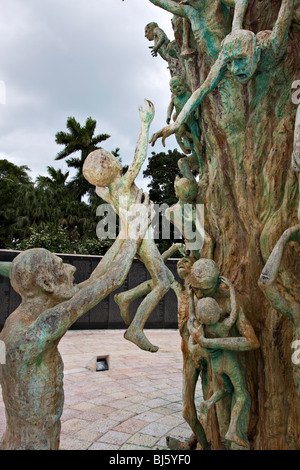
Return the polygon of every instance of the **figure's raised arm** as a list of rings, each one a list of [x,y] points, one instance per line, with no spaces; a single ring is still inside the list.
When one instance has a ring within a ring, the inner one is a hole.
[[[233,286],[231,282],[226,278],[222,276],[221,275],[221,280],[225,285],[229,287],[230,295],[230,305],[231,311],[229,316],[225,318],[225,319],[222,323],[222,324],[228,332],[233,326],[236,322],[237,318],[237,309],[235,291]]]
[[[218,349],[236,351],[247,351],[256,349],[260,347],[260,345],[253,328],[249,321],[247,319],[242,309],[241,306],[238,310],[238,318],[236,323],[239,333],[242,335],[237,337],[213,338],[204,338],[202,334],[199,340],[200,346],[211,349]]]
[[[145,109],[144,111],[140,105],[139,111],[141,122],[141,128],[135,152],[134,159],[128,170],[122,179],[121,189],[125,187],[125,189],[130,187],[133,183],[139,172],[146,158],[147,154],[148,145],[149,131],[150,125],[154,117],[155,111],[154,105],[150,101],[145,99]]]
[[[183,5],[173,0],[148,0],[152,3],[157,6],[174,14],[180,16],[187,17],[187,9],[192,9],[191,7],[187,5]]]
[[[199,89],[198,89],[193,93],[185,104],[178,116],[175,122],[165,127],[153,135],[150,140],[150,144],[153,146],[158,138],[162,137],[162,143],[165,147],[165,139],[169,136],[179,131],[181,125],[185,123],[189,117],[197,108],[201,103],[206,96],[218,85],[227,69],[227,66],[224,60],[223,51],[221,51],[219,56],[215,63],[212,67],[206,79]]]
[[[135,208],[129,209],[127,220],[130,228],[127,232],[128,238],[124,239],[119,251],[104,275],[98,277],[92,274],[89,280],[84,287],[76,292],[69,301],[67,300],[49,309],[42,313],[28,330],[28,336],[34,337],[39,350],[45,350],[48,344],[52,344],[54,340],[61,338],[75,321],[92,308],[123,283],[129,271],[135,254],[151,221],[152,212],[150,206],[149,198],[147,196],[142,203],[142,192],[140,202],[148,208],[147,217],[137,217]]]
[[[258,284],[275,309],[286,315],[293,320],[293,304],[284,298],[274,284],[276,280],[284,251],[287,244],[292,241],[296,241],[300,244],[300,224],[297,225],[286,230],[279,239],[272,251],[264,268],[263,269],[259,279]]]
[[[233,31],[237,29],[242,29],[243,27],[243,23],[245,15],[248,5],[248,0],[236,0],[235,3],[234,18],[233,16],[232,31]]]
[[[285,53],[289,30],[291,23],[294,11],[294,0],[282,0],[281,6],[279,12],[277,20],[274,26],[270,37],[273,50],[277,59],[281,58],[281,56]]]

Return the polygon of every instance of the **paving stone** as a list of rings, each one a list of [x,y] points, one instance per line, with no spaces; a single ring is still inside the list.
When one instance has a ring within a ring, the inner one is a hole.
[[[173,426],[162,424],[155,422],[149,424],[140,431],[141,433],[146,434],[157,437],[161,437],[167,433]]]
[[[167,449],[165,439],[168,434],[186,441],[191,436],[191,429],[182,417],[182,355],[180,346],[181,340],[178,330],[149,330],[145,332],[150,341],[160,347],[159,351],[154,354],[143,351],[123,338],[123,330],[69,330],[59,343],[59,348],[64,364],[64,386],[65,400],[62,418],[61,449],[70,450],[132,450]],[[96,355],[110,355],[110,370],[101,373],[91,372],[85,365]],[[0,396],[0,439],[5,429],[4,404]],[[196,405],[203,401],[200,380],[196,389]]]
[[[150,435],[138,433],[137,433],[132,436],[132,437],[128,439],[127,444],[133,444],[146,447],[148,448],[152,448],[156,443],[158,440],[158,438]]]
[[[132,418],[128,420],[127,420],[113,428],[114,430],[128,433],[133,434],[134,434],[149,424],[145,421],[133,418]]]
[[[131,436],[131,434],[126,433],[118,431],[111,430],[103,435],[96,441],[98,442],[102,442],[120,446],[121,445],[127,441]]]
[[[62,423],[61,428],[61,432],[64,433],[68,433],[73,434],[84,427],[88,424],[87,421],[80,419],[76,418],[72,418]]]
[[[90,450],[118,450],[120,446],[119,445],[115,445],[106,443],[95,442],[87,449]]]

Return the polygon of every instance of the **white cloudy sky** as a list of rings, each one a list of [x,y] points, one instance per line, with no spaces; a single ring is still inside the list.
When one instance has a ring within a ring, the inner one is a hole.
[[[120,146],[123,164],[132,161],[140,124],[137,107],[144,104],[144,98],[151,100],[156,107],[156,114],[150,130],[150,135],[165,125],[166,112],[169,101],[169,73],[166,68],[166,63],[160,57],[152,58],[149,48],[152,44],[144,37],[144,27],[148,23],[155,20],[172,40],[171,14],[153,5],[147,0],[44,0],[2,0],[0,6],[0,80],[6,83],[6,105],[0,104],[0,158],[5,158],[18,165],[28,164],[33,180],[39,174],[46,174],[47,164],[67,171],[67,164],[63,161],[55,161],[55,157],[61,148],[55,142],[56,131],[66,130],[66,118],[73,115],[83,126],[88,115],[97,120],[96,133],[106,133],[112,135],[102,146],[110,151]],[[148,155],[154,150],[159,153],[163,148],[160,143],[153,148],[149,146]],[[169,138],[166,149],[176,147],[175,138]]]

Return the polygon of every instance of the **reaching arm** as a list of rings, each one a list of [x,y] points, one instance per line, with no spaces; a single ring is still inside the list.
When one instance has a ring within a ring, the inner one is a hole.
[[[285,53],[289,30],[291,23],[294,11],[294,0],[282,0],[281,7],[278,16],[277,20],[273,28],[270,39],[276,58],[279,59]]]
[[[293,304],[284,299],[283,297],[274,285],[278,273],[285,247],[289,242],[294,241],[300,242],[300,224],[286,230],[280,238],[273,249],[271,254],[264,268],[263,269],[259,279],[258,284],[275,309],[293,319]]]
[[[160,131],[156,133],[151,137],[150,142],[153,146],[158,138],[162,137],[162,143],[165,147],[165,139],[169,136],[175,133],[180,129],[181,125],[185,123],[189,117],[196,109],[201,103],[206,96],[218,85],[227,69],[227,66],[223,58],[222,50],[219,56],[215,63],[212,67],[205,81],[201,86],[201,87],[194,92],[185,104],[183,108],[177,118],[175,122],[165,127]]]
[[[91,280],[92,279],[96,279],[105,274],[119,252],[124,242],[124,238],[122,239],[119,235],[113,244],[105,254],[91,275],[91,277],[85,281],[79,284],[78,283],[78,288],[81,289],[87,285]]]
[[[181,251],[184,247],[184,244],[179,243],[175,243],[167,250],[161,255],[164,262],[166,263],[169,258],[178,250],[181,252]]]
[[[292,165],[293,169],[299,173],[300,173],[300,105],[298,105],[295,122],[294,131],[293,154],[292,152]]]
[[[168,38],[164,32],[161,28],[157,27],[156,29],[155,27],[154,38],[155,36],[154,42],[154,46],[150,46],[152,56],[156,57],[159,50],[163,45],[164,43],[168,44],[170,42]]]
[[[228,332],[236,322],[237,318],[237,312],[236,299],[234,287],[228,279],[224,277],[221,277],[222,282],[228,286],[230,291],[230,297],[231,311],[229,317],[226,318],[222,323],[226,328]]]
[[[259,348],[260,346],[259,342],[251,325],[245,316],[242,308],[239,308],[238,315],[238,319],[236,324],[239,332],[242,336],[238,337],[214,338],[212,339],[202,336],[196,341],[203,347],[217,349],[236,351],[247,351]]]
[[[128,236],[124,241],[118,253],[104,275],[99,277],[91,277],[89,282],[70,299],[42,313],[28,330],[28,335],[34,337],[37,343],[39,339],[39,350],[43,350],[54,341],[62,337],[74,322],[102,300],[109,294],[123,283],[130,269],[134,256],[149,225],[151,212],[149,210],[147,218],[136,217],[134,212],[129,211],[128,218],[128,222],[131,226]],[[147,198],[143,204],[149,206],[149,202]]]
[[[170,103],[167,110],[167,117],[166,121],[168,125],[169,124],[171,120],[172,114],[174,107],[174,99],[172,95],[172,97]]]
[[[232,31],[243,28],[243,22],[248,5],[248,0],[236,0],[235,3],[235,8],[233,21],[232,26]]]
[[[182,16],[187,18],[188,17],[187,12],[188,10],[192,10],[193,9],[189,6],[183,5],[172,0],[150,0],[150,2],[159,7],[172,13],[176,15]]]
[[[119,188],[127,188],[131,187],[141,168],[145,160],[147,155],[148,143],[149,131],[150,125],[154,117],[154,106],[149,100],[145,100],[145,110],[144,112],[140,106],[139,110],[141,121],[141,128],[140,133],[135,152],[134,160],[126,173],[123,177]]]

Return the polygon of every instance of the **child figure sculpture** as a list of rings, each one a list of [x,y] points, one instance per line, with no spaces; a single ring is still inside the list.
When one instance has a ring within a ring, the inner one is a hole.
[[[201,156],[202,158],[201,133],[200,128],[196,118],[195,113],[192,113],[185,124],[183,124],[175,135],[177,141],[182,151],[186,154],[191,154],[190,156],[182,159],[178,162],[179,169],[184,177],[193,180],[192,170],[198,171],[202,164]],[[170,103],[168,107],[166,124],[171,122],[172,113],[175,107],[175,120],[190,97],[191,93],[187,90],[182,77],[177,76],[171,78],[170,83],[170,88],[172,95]]]
[[[250,396],[246,386],[244,372],[239,363],[235,351],[216,349],[206,349],[209,353],[213,377],[214,391],[213,395],[207,400],[201,403],[199,413],[200,420],[204,426],[207,422],[207,416],[209,409],[225,396],[229,393],[235,392],[235,403],[232,409],[230,423],[225,439],[234,442],[240,446],[247,447],[248,445],[238,433],[238,422],[244,407],[248,407],[250,403]],[[205,297],[197,301],[196,312],[193,307],[194,305],[193,293],[191,296],[191,318],[193,322],[197,324],[200,331],[200,345],[205,348],[205,337],[212,338],[223,338],[228,336],[230,330],[236,322],[237,316],[236,300],[233,285],[225,278],[221,276],[221,281],[229,286],[230,292],[231,311],[230,315],[220,322],[222,311],[215,299],[210,297]],[[193,342],[191,335],[190,341]]]
[[[133,162],[124,176],[122,173],[122,166],[119,160],[110,153],[102,149],[97,150],[91,153],[85,161],[83,168],[83,173],[85,177],[91,184],[95,185],[97,194],[114,208],[115,212],[121,216],[119,208],[119,200],[122,198],[127,198],[129,209],[135,199],[135,194],[139,191],[134,182],[146,158],[148,145],[149,128],[154,116],[154,105],[149,101],[145,99],[145,112],[140,106],[139,110],[141,121],[141,129]],[[136,255],[143,261],[151,276],[153,284],[151,292],[143,300],[138,309],[132,322],[130,324],[129,309],[121,310],[121,314],[128,328],[124,335],[126,339],[134,343],[142,349],[152,352],[156,352],[159,348],[151,344],[144,334],[143,329],[146,322],[151,313],[156,306],[169,289],[174,280],[174,276],[166,266],[157,247],[149,233],[147,233]]]

